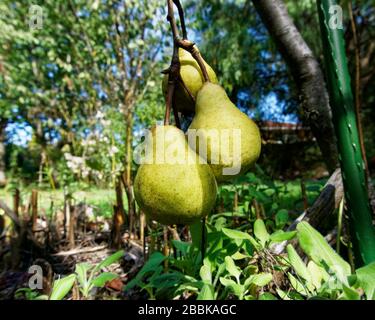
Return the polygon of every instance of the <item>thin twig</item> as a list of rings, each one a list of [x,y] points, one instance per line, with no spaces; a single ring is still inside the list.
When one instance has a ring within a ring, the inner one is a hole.
[[[169,74],[168,79],[168,86],[166,102],[166,107],[164,120],[164,124],[168,125],[170,121],[170,114],[173,103],[173,98],[177,82],[180,80],[180,63],[178,53],[179,47],[189,52],[197,62],[202,72],[204,78],[206,82],[209,82],[210,80],[204,61],[198,49],[193,42],[187,40],[187,35],[183,9],[179,0],[167,0],[167,4],[168,10],[167,19],[170,24],[172,32],[174,45],[171,65],[169,69],[163,72]],[[180,38],[179,33],[174,15],[174,4],[177,6],[179,13],[183,35],[183,39]],[[175,107],[173,105],[176,125],[179,126],[179,119]],[[192,97],[191,92],[187,89],[188,94]]]
[[[184,12],[181,4],[179,0],[173,0],[173,1],[176,6],[178,10],[180,21],[182,32],[183,39],[188,39],[187,36],[186,24],[185,23]]]

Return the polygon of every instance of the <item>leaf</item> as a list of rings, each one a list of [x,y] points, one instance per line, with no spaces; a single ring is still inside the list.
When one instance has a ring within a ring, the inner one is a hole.
[[[76,276],[75,274],[72,274],[68,276],[60,279],[55,280],[53,285],[52,292],[49,299],[52,300],[62,300],[69,292],[73,286],[74,282],[75,282]]]
[[[99,270],[108,266],[114,263],[124,256],[124,251],[122,250],[120,250],[118,251],[112,255],[108,257],[104,260],[96,267],[95,266],[95,270]]]
[[[118,275],[114,273],[107,272],[103,272],[105,273],[102,273],[94,279],[93,279],[92,283],[94,286],[102,288],[106,283],[115,279],[118,278]]]
[[[289,244],[287,247],[288,258],[291,266],[294,270],[298,276],[302,278],[309,283],[312,282],[311,276],[306,266],[292,245]]]
[[[222,228],[222,232],[229,238],[234,240],[237,239],[250,240],[251,236],[247,233],[241,231],[228,229],[229,228]]]
[[[263,247],[265,247],[266,244],[270,237],[269,233],[268,233],[264,223],[263,220],[259,219],[257,219],[254,224],[254,234],[259,241],[260,241]]]
[[[289,217],[288,211],[285,209],[281,209],[276,213],[275,218],[276,227],[280,229],[281,229],[285,226],[288,221]]]
[[[214,290],[213,286],[208,284],[204,284],[200,292],[197,297],[197,300],[214,300],[215,298],[214,294]]]
[[[185,242],[176,240],[172,240],[172,243],[177,250],[179,250],[184,256],[187,253],[191,245],[189,242]]]
[[[86,286],[87,284],[87,275],[88,271],[93,267],[90,264],[86,263],[78,263],[80,264],[76,264],[75,271],[75,272],[77,275],[78,282],[83,286]]]
[[[360,295],[356,290],[345,285],[343,287],[343,291],[342,295],[337,299],[339,300],[360,300]]]
[[[250,257],[247,255],[245,255],[238,251],[231,256],[233,260],[240,260]]]
[[[225,259],[226,270],[228,271],[230,275],[235,277],[237,281],[238,282],[239,282],[239,278],[241,274],[241,272],[237,266],[235,264],[233,260],[230,256],[226,256]]]
[[[259,273],[259,274],[251,275],[245,282],[245,288],[253,284],[257,286],[262,287],[266,285],[272,281],[273,278],[271,273]]]
[[[274,295],[268,292],[267,292],[265,293],[264,293],[259,296],[259,300],[278,300]]]
[[[309,294],[309,292],[302,283],[295,278],[292,274],[288,272],[288,277],[293,288],[299,293],[305,296],[308,296]]]
[[[160,265],[167,257],[163,255],[163,254],[159,252],[156,252],[151,255],[149,259],[138,273],[136,277],[131,280],[125,287],[124,290],[126,290],[130,289],[139,284],[143,276],[150,272],[153,272],[155,276],[157,275],[157,271],[161,272],[163,269]]]
[[[297,232],[295,231],[283,232],[285,231],[279,230],[270,235],[270,240],[273,242],[281,242],[293,239],[296,236]]]
[[[329,275],[323,268],[319,266],[313,261],[309,261],[307,268],[311,276],[311,279],[312,283],[316,289],[319,289],[324,281],[326,281],[329,279]]]
[[[212,275],[210,267],[207,265],[203,265],[200,270],[200,276],[203,282],[210,284],[212,283]]]
[[[223,286],[227,288],[238,297],[242,297],[244,290],[244,286],[241,285],[235,282],[234,280],[225,278],[224,277],[220,277],[220,281]]]
[[[366,294],[367,300],[375,300],[375,262],[373,262],[369,264],[356,270],[357,282],[358,286],[362,288]]]
[[[298,237],[300,245],[304,252],[316,263],[320,266],[324,266],[325,264],[330,268],[331,272],[335,273],[338,278],[341,282],[346,283],[347,281],[347,276],[349,276],[351,272],[350,265],[337,254],[330,246],[321,234],[312,227],[308,222],[302,221],[297,225]]]
[[[287,293],[286,292],[282,290],[277,288],[276,291],[278,295],[279,295],[281,299],[286,300],[291,300]]]

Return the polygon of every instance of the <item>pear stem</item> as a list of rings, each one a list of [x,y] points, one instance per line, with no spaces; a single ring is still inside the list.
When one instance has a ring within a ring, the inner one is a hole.
[[[173,1],[176,6],[178,10],[181,26],[183,39],[188,39],[187,36],[186,23],[185,25],[184,11],[181,4],[179,0],[173,0]]]
[[[182,82],[180,74],[180,63],[178,55],[178,49],[181,48],[189,52],[197,62],[202,72],[205,82],[211,82],[203,59],[198,49],[195,44],[187,39],[187,34],[183,8],[179,0],[167,0],[167,9],[168,7],[167,19],[171,26],[173,37],[173,53],[171,65],[167,72],[169,73],[168,80],[168,86],[166,102],[166,109],[164,121],[164,125],[168,125],[170,121],[170,111],[172,106],[173,108],[176,126],[180,128],[178,114],[175,106],[173,102],[173,98],[176,86],[179,81]],[[178,10],[183,36],[181,40],[174,15],[174,3]],[[193,100],[195,102],[194,98],[189,90],[187,90],[189,95]],[[185,88],[187,87],[183,84]]]
[[[176,126],[179,128],[181,128],[177,110],[174,101],[174,95],[176,84],[180,76],[180,62],[178,56],[178,47],[176,43],[175,39],[179,37],[179,34],[174,16],[173,7],[173,0],[167,0],[168,10],[167,20],[169,21],[171,26],[173,35],[174,43],[172,60],[170,68],[168,70],[168,84],[166,102],[166,107],[164,121],[164,125],[169,125],[170,119],[171,108],[173,108],[174,115]]]

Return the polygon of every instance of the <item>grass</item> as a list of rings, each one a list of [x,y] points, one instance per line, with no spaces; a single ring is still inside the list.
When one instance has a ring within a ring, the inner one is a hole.
[[[85,203],[97,208],[96,213],[102,216],[110,217],[113,212],[113,205],[115,201],[115,194],[114,190],[108,189],[94,189],[76,191],[73,195],[73,203],[77,204],[80,203]],[[38,206],[43,213],[44,211],[47,215],[51,213],[51,208],[58,209],[62,209],[64,202],[64,193],[62,189],[56,190],[38,190]],[[13,193],[0,188],[0,199],[4,200],[7,205],[12,208],[13,206]],[[28,188],[21,190],[21,199],[23,205],[27,205],[30,199],[31,193],[31,189]],[[126,197],[124,197],[125,204],[126,206]]]
[[[85,203],[94,207],[97,215],[107,217],[111,217],[113,212],[113,205],[115,202],[115,192],[111,189],[85,188],[77,188],[73,195],[73,204]],[[301,194],[301,188],[299,180],[285,182],[277,181],[276,184],[281,189],[278,199],[278,204],[280,208],[292,209],[303,212],[303,202]],[[62,210],[64,202],[64,193],[62,189],[52,190],[42,189],[38,191],[38,206],[40,210],[48,215],[52,213],[51,207],[54,211],[58,209]],[[311,180],[306,181],[306,190],[309,206],[313,203],[325,182],[322,180],[317,181]],[[9,207],[13,208],[13,197],[12,192],[5,189],[0,189],[0,199],[4,200]],[[32,187],[21,189],[21,199],[23,205],[28,205],[30,199]],[[124,194],[124,206],[127,207],[127,200]]]

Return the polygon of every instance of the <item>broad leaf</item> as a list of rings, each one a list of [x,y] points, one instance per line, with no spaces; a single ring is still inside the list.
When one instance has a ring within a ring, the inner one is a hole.
[[[93,285],[97,287],[105,287],[103,286],[107,283],[105,282],[111,281],[117,278],[118,278],[118,274],[108,272],[104,272],[97,276],[92,282]]]
[[[268,273],[260,273],[251,276],[245,281],[245,285],[246,289],[249,285],[253,284],[257,286],[262,287],[270,283],[272,280],[273,279],[272,274]]]
[[[198,296],[197,295],[197,300],[213,300],[215,299],[214,292],[214,288],[211,286],[213,285],[205,284],[204,284]]]
[[[226,256],[225,259],[226,270],[228,271],[230,275],[235,277],[237,281],[238,282],[239,282],[239,278],[241,274],[241,272],[237,266],[235,264],[232,258],[228,256]]]
[[[293,239],[296,236],[297,232],[295,231],[283,232],[285,231],[279,230],[270,235],[270,240],[273,242],[281,242]]]
[[[362,288],[364,291],[368,300],[375,300],[375,262],[372,263],[356,270],[357,282],[358,286]]]
[[[298,276],[302,278],[306,281],[308,282],[312,282],[311,276],[306,266],[292,245],[288,244],[287,249],[288,257],[290,264],[295,271]]]
[[[259,219],[257,219],[254,224],[254,234],[259,241],[260,241],[263,247],[265,247],[266,244],[270,237],[269,233],[268,233],[264,223],[263,220]]]
[[[300,245],[305,253],[316,263],[321,266],[327,265],[331,271],[337,275],[338,279],[344,283],[348,282],[347,281],[347,276],[349,276],[351,272],[350,265],[344,260],[334,251],[321,234],[312,227],[308,222],[302,221],[297,225],[298,237]]]
[[[62,300],[69,292],[73,286],[74,282],[75,282],[76,276],[75,274],[72,274],[68,276],[54,281],[54,286],[53,284],[52,292],[49,299],[52,300]]]
[[[95,269],[95,270],[99,270],[108,266],[114,263],[124,256],[124,251],[122,250],[120,250],[118,251],[112,255],[108,257],[99,264]]]

